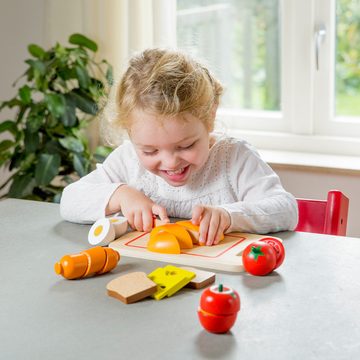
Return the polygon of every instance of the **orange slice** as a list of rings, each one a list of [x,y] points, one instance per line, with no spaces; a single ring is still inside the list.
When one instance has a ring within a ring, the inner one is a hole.
[[[188,231],[183,227],[175,223],[169,223],[153,228],[150,234],[150,240],[154,237],[156,237],[159,232],[164,231],[170,233],[174,235],[178,241],[181,249],[191,249],[193,246],[193,242],[191,237]]]
[[[199,242],[199,226],[192,223],[191,220],[182,220],[175,223],[185,228],[189,233],[192,239],[193,244],[198,244]],[[224,234],[222,234],[220,240],[221,242],[224,238]]]
[[[147,248],[149,251],[162,253],[175,254],[180,254],[180,246],[176,236],[169,232],[163,230],[156,233],[157,234],[152,234],[153,230],[150,235],[150,240],[148,241]],[[156,228],[152,229],[155,230]]]

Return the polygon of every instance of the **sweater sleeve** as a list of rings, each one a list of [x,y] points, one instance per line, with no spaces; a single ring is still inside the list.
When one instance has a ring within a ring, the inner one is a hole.
[[[109,200],[116,189],[121,185],[127,183],[129,177],[127,164],[130,160],[131,155],[129,146],[121,145],[109,155],[103,164],[97,164],[96,169],[79,180],[65,187],[61,197],[60,208],[60,214],[65,220],[78,223],[92,223],[98,219],[105,216],[105,210]]]
[[[281,184],[279,177],[276,174],[260,157],[256,151],[249,144],[233,144],[227,162],[229,181],[238,200],[237,202],[222,205],[221,207],[229,212],[231,219],[231,224],[228,232],[235,231],[265,234],[271,232],[275,232],[288,230],[292,230],[296,227],[298,219],[298,209],[296,200],[293,195],[285,191]]]

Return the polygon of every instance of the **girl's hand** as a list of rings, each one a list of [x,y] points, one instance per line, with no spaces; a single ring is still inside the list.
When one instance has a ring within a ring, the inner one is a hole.
[[[200,225],[200,230],[199,242],[206,245],[210,246],[214,244],[218,244],[222,235],[229,227],[231,222],[229,213],[225,210],[221,208],[212,206],[196,205],[193,209],[191,222],[196,225]]]
[[[121,185],[115,191],[110,199],[106,209],[106,215],[112,214],[121,211],[123,215],[127,219],[130,226],[137,231],[151,231],[153,223],[153,214],[158,215],[162,221],[169,221],[166,210],[165,208],[155,203],[143,193],[127,185]]]

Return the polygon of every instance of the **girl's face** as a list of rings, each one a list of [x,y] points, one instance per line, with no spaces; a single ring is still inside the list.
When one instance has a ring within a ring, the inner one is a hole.
[[[134,110],[131,119],[132,124],[129,130],[130,137],[140,161],[143,166],[149,171],[162,178],[169,184],[173,186],[180,186],[185,185],[193,172],[201,168],[208,159],[210,140],[209,132],[203,123],[196,117],[190,114],[180,115],[173,117],[161,117],[161,120],[155,115],[148,114],[142,111]]]

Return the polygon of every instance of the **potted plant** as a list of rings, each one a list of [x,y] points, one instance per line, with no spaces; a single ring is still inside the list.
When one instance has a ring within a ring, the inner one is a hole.
[[[58,43],[46,51],[38,45],[32,44],[27,47],[31,57],[24,62],[28,65],[25,73],[14,83],[14,87],[23,79],[22,85],[18,86],[17,93],[11,100],[0,102],[0,111],[5,108],[14,109],[14,118],[0,122],[0,133],[7,132],[7,138],[0,142],[0,167],[6,167],[10,172],[9,178],[1,185],[0,189],[11,183],[9,190],[5,196],[18,198],[58,202],[64,186],[91,171],[95,162],[103,160],[112,149],[101,146],[92,153],[84,130],[88,127],[89,123],[100,112],[99,101],[106,96],[112,83],[112,68],[106,60],[96,61],[95,57],[98,47],[94,41],[80,34],[74,34],[69,37],[70,46],[66,47]]]

